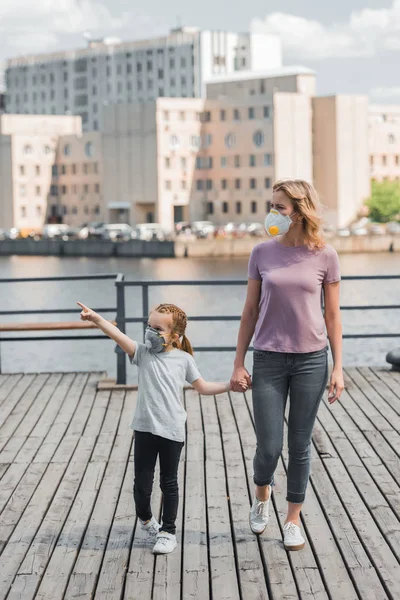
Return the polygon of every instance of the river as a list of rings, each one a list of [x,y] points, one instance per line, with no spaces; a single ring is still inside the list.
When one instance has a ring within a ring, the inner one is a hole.
[[[121,259],[38,257],[14,257],[0,257],[0,278],[78,275],[122,272],[128,280],[246,279],[247,259]],[[115,377],[116,359],[113,342],[106,339],[97,341],[6,342],[0,345],[2,372],[107,371],[110,377]],[[0,310],[54,309],[73,308],[78,300],[92,307],[115,306],[115,288],[112,281],[39,283],[2,284]],[[154,288],[150,297],[150,305],[164,301],[175,302],[190,315],[213,314],[240,314],[245,295],[245,286],[180,287]],[[341,305],[399,304],[400,280],[381,281],[342,282]],[[400,332],[400,310],[380,311],[343,311],[344,333],[383,332]],[[400,274],[400,255],[396,254],[371,254],[340,255],[342,275],[367,275]],[[386,352],[393,347],[400,346],[400,339],[376,339],[367,340],[344,340],[344,362],[346,366],[363,365],[384,365]],[[189,323],[188,335],[194,345],[235,345],[238,323],[232,322]],[[216,379],[229,379],[233,357],[232,353],[198,353],[196,359],[204,378]],[[126,298],[126,314],[130,317],[141,316],[141,292],[129,287]],[[34,321],[37,317],[27,316],[2,317],[3,322]],[[141,338],[141,326],[131,325],[126,332],[134,338]],[[136,382],[135,367],[128,367],[128,382]],[[40,316],[43,321],[58,320],[54,315]],[[72,315],[61,315],[61,319],[72,320]],[[251,365],[250,354],[247,365]]]

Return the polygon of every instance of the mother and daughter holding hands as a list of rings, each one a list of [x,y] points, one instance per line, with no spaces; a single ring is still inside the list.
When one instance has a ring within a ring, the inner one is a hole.
[[[181,399],[185,382],[191,384],[200,394],[213,396],[224,392],[252,390],[254,417],[257,441],[254,459],[254,500],[249,513],[250,528],[256,534],[262,534],[268,523],[270,501],[275,469],[282,450],[285,409],[288,395],[290,399],[288,430],[287,517],[283,530],[285,550],[300,550],[305,544],[300,527],[300,514],[309,477],[311,436],[319,405],[328,381],[328,337],[333,361],[328,397],[331,404],[339,398],[344,388],[342,368],[342,334],[339,299],[340,268],[336,251],[322,240],[320,231],[319,200],[313,185],[301,180],[281,180],[274,185],[272,206],[265,222],[266,231],[273,239],[255,246],[249,259],[247,295],[242,315],[232,376],[229,383],[208,382],[202,378],[194,360],[192,347],[186,336],[187,316],[183,310],[172,304],[159,304],[150,313],[143,343],[132,340],[111,323],[81,303],[81,318],[92,322],[123,349],[138,368],[138,398],[132,425],[134,432],[134,498],[137,516],[142,526],[154,540],[153,553],[166,554],[173,551],[177,545],[175,533],[179,497],[178,482],[178,466],[185,439],[186,414]],[[160,464],[160,486],[163,494],[162,523],[158,523],[151,510],[151,497],[157,456]],[[245,356],[254,335],[253,375],[245,369]],[[323,293],[324,311],[320,308]]]

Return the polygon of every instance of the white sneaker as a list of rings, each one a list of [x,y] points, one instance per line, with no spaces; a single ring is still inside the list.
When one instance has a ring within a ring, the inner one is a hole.
[[[157,535],[157,540],[152,550],[153,554],[167,554],[172,552],[176,548],[177,544],[176,536],[164,531],[160,531]]]
[[[270,496],[267,501],[259,501],[255,496],[254,498],[249,517],[250,527],[253,533],[260,534],[264,531],[268,523],[269,519],[269,507],[271,495],[271,487],[270,489]]]
[[[144,522],[140,520],[141,524],[141,528],[147,532],[150,537],[156,537],[159,531],[161,526],[160,525],[157,521],[153,515],[152,518],[145,524]]]
[[[284,544],[285,550],[290,551],[295,551],[303,549],[305,545],[305,541],[301,533],[300,527],[290,521],[284,525],[283,529],[284,537]]]

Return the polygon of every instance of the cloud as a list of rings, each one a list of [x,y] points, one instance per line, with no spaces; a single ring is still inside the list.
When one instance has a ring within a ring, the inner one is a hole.
[[[280,12],[276,12],[268,15],[263,19],[253,19],[251,23],[251,30],[260,33],[274,33],[281,36],[285,53],[291,57],[318,60],[329,58],[338,58],[364,56],[374,56],[381,51],[400,51],[400,0],[394,0],[390,8],[378,9],[364,9],[352,12],[347,21],[326,25],[316,20],[312,20]]]
[[[386,102],[400,99],[400,86],[395,87],[377,87],[370,90],[369,95],[371,99],[379,101],[384,101]]]

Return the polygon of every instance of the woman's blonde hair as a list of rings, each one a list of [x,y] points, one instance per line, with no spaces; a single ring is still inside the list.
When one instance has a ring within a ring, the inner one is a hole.
[[[173,346],[186,352],[193,355],[193,349],[191,344],[185,334],[187,325],[187,314],[181,309],[173,304],[164,303],[157,306],[154,311],[165,314],[172,314],[172,332],[179,336],[178,340],[173,342]]]
[[[286,194],[293,204],[294,210],[302,219],[302,224],[307,244],[312,248],[317,249],[322,248],[325,244],[321,231],[321,226],[322,220],[320,214],[321,207],[319,197],[313,185],[304,180],[296,179],[286,179],[277,181],[273,187],[273,192],[282,191]]]

